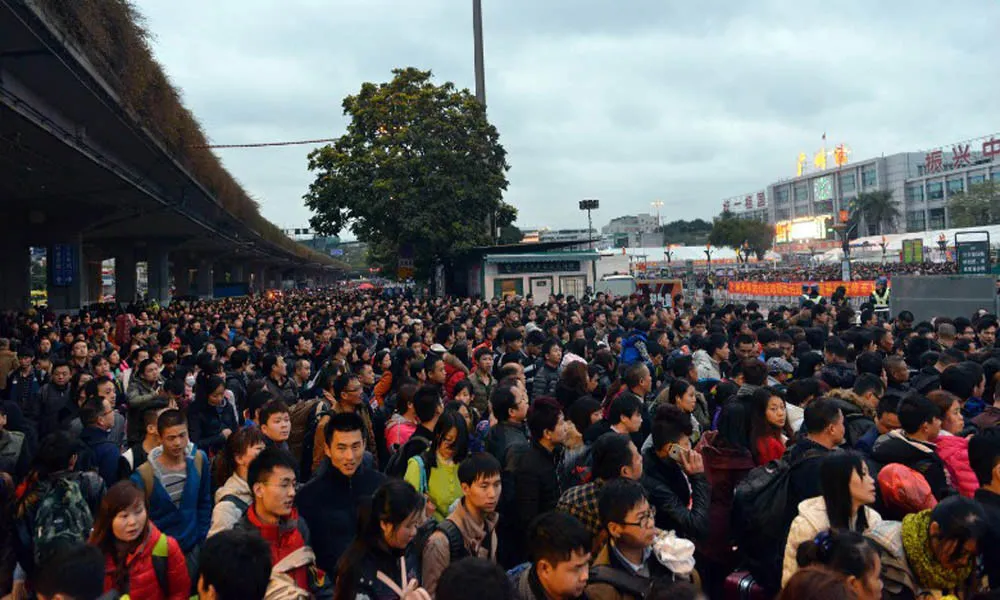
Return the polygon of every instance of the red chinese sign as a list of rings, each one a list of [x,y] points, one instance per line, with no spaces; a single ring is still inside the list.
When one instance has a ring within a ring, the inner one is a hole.
[[[943,156],[941,150],[935,150],[927,153],[925,157],[925,173],[941,172],[943,168]]]

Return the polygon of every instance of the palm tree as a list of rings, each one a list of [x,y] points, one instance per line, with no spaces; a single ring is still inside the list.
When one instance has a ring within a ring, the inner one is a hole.
[[[875,191],[863,193],[858,196],[856,204],[858,216],[864,219],[866,226],[866,234],[871,235],[882,235],[883,224],[890,226],[897,219],[901,217],[900,211],[892,197],[892,193],[888,191]]]

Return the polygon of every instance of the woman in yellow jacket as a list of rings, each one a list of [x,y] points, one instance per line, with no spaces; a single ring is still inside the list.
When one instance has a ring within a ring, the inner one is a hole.
[[[409,459],[404,477],[407,482],[427,498],[429,505],[433,505],[433,516],[438,521],[442,521],[447,517],[454,502],[462,497],[462,490],[457,474],[458,465],[468,453],[468,435],[464,418],[456,412],[445,412],[439,418],[434,430],[434,438],[429,449],[425,452]]]

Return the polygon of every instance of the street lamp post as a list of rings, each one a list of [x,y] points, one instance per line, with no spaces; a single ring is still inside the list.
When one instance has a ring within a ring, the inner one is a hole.
[[[475,86],[475,95],[477,100],[485,107],[485,85],[484,62],[482,17],[482,0],[473,0],[474,54]]]
[[[657,224],[657,228],[659,228],[661,224],[660,221],[660,209],[665,204],[660,200],[656,200],[651,202],[651,206],[655,209],[656,213]]]
[[[593,236],[592,217],[591,212],[599,208],[599,199],[585,199],[579,201],[579,209],[587,211],[588,225],[588,240],[590,248],[593,249]]]

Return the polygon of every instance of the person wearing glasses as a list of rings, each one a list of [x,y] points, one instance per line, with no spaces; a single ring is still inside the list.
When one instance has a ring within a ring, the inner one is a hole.
[[[114,424],[114,410],[111,401],[95,396],[88,399],[80,409],[80,417],[83,429],[80,435],[80,442],[86,446],[86,451],[81,452],[81,457],[78,462],[81,470],[91,469],[96,470],[109,488],[119,480],[119,466],[120,452],[117,446],[110,438],[110,431]]]
[[[256,531],[270,545],[272,562],[271,581],[268,587],[270,595],[292,598],[307,597],[320,599],[333,597],[333,586],[325,572],[317,567],[315,554],[309,545],[309,531],[304,519],[300,518],[294,503],[296,495],[296,463],[289,453],[273,446],[262,451],[249,465],[247,482],[253,493],[253,502],[234,529],[248,531]]]
[[[601,491],[598,505],[602,527],[608,535],[608,540],[601,548],[592,564],[585,596],[590,600],[625,600],[643,598],[654,580],[665,577],[670,579],[687,580],[693,571],[685,573],[674,573],[654,556],[653,545],[658,531],[655,525],[657,511],[650,504],[641,483],[626,479],[617,479],[609,482]]]

